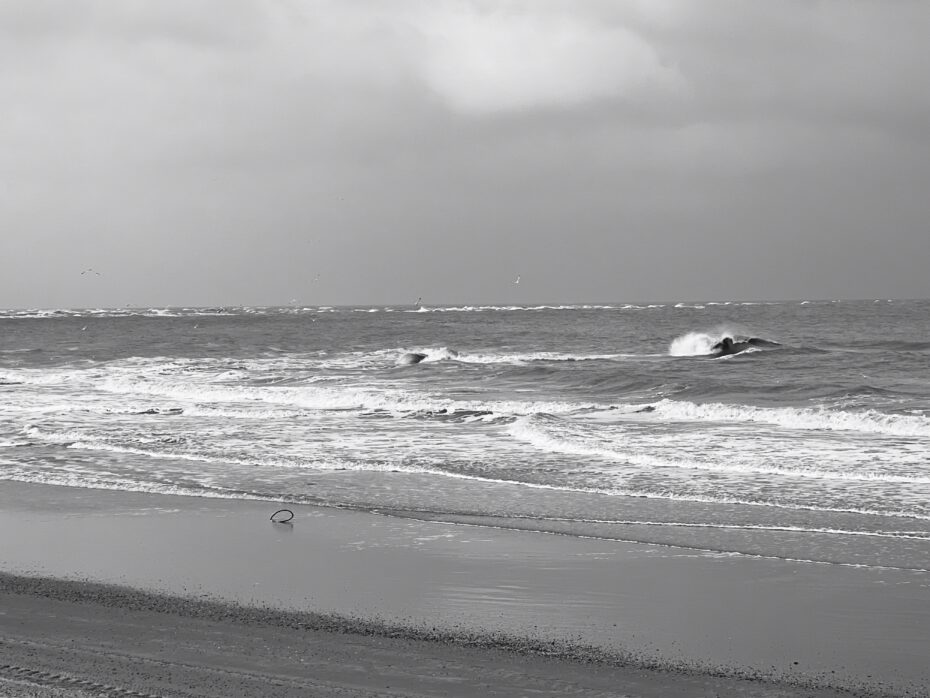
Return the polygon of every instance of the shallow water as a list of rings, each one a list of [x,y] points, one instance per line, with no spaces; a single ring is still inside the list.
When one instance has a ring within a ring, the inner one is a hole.
[[[852,689],[854,695],[925,695],[930,675],[926,661],[928,576],[908,571],[791,562],[755,557],[694,552],[674,547],[426,522],[352,511],[295,505],[292,525],[269,523],[270,503],[93,491],[71,496],[63,488],[6,483],[0,490],[0,543],[5,571],[100,581],[187,597],[215,599],[264,608],[330,613],[386,624],[414,637],[421,630],[442,630],[495,648],[524,637],[578,658],[593,648],[631,663],[782,680]]]

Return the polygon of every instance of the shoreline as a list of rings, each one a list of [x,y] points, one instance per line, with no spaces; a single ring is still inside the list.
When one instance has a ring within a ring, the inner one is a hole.
[[[62,603],[126,613],[160,613],[180,623],[233,623],[237,627],[271,627],[282,633],[302,632],[440,647],[449,652],[488,652],[616,674],[618,679],[641,672],[682,681],[737,682],[724,695],[738,695],[744,683],[771,688],[771,695],[927,695],[928,671],[920,660],[928,615],[926,575],[714,556],[666,546],[599,540],[404,519],[349,510],[293,505],[295,525],[275,525],[266,519],[277,506],[263,501],[209,499],[2,482],[0,491],[0,595],[32,599],[39,605]]]

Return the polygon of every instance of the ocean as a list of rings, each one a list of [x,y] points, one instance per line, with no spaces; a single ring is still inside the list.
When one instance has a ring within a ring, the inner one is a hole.
[[[648,542],[728,556],[749,556],[927,572],[930,562],[930,301],[868,300],[515,306],[195,308],[0,311],[0,479],[90,488],[269,501],[274,506],[307,503],[474,526],[536,530],[567,536]],[[737,354],[713,357],[710,348],[724,336],[770,341]],[[402,357],[414,351],[426,358],[408,366]]]

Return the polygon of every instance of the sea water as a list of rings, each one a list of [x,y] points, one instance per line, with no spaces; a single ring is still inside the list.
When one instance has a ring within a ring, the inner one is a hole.
[[[0,311],[0,479],[91,488],[351,507],[395,516],[669,545],[714,553],[922,571],[930,570],[930,301],[871,300],[510,306],[197,308]],[[761,338],[773,343],[715,358],[712,346],[725,336]],[[426,355],[417,365],[403,362],[407,352]]]

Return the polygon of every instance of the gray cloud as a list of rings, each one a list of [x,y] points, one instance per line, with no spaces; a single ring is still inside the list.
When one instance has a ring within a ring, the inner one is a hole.
[[[605,1],[470,2],[208,1],[123,2],[18,0],[0,3],[0,257],[17,260],[0,279],[0,297],[7,306],[170,303],[398,302],[418,297],[457,301],[928,295],[920,260],[930,253],[925,227],[930,208],[920,188],[930,173],[930,96],[922,87],[930,50],[921,34],[930,10],[920,3]],[[107,267],[105,276],[89,285],[71,273],[87,266]]]

